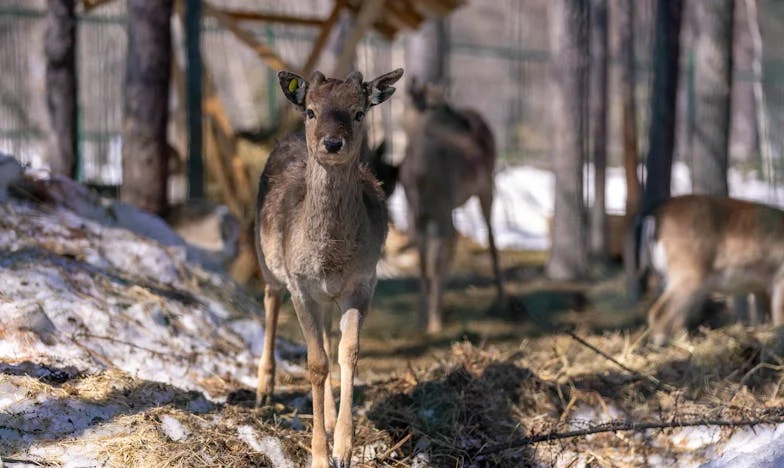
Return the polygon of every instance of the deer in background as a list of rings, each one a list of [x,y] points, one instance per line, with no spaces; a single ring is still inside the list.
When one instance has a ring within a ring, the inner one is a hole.
[[[368,168],[380,183],[386,199],[390,197],[394,191],[398,180],[399,168],[392,164],[387,163],[384,158],[386,151],[386,141],[384,140],[377,146],[371,150],[366,140],[363,140],[362,162],[366,164]]]
[[[366,111],[390,98],[404,70],[398,69],[365,83],[360,72],[351,72],[345,80],[329,79],[319,72],[313,72],[310,82],[291,72],[281,71],[278,76],[284,95],[306,115],[304,135],[296,135],[285,140],[271,153],[260,178],[255,233],[259,261],[265,285],[264,304],[266,316],[265,343],[259,365],[257,404],[262,404],[273,394],[275,366],[273,349],[278,315],[285,288],[289,291],[306,342],[308,374],[312,384],[313,428],[311,449],[314,467],[348,467],[351,461],[353,428],[351,411],[354,375],[359,349],[360,328],[369,310],[376,284],[376,267],[388,230],[388,215],[383,192],[375,178],[360,160]],[[336,304],[341,312],[338,360],[340,367],[340,405],[337,414],[331,388],[329,331],[332,311]],[[335,431],[331,462],[328,456],[327,434]]]
[[[648,273],[655,272],[664,279],[664,290],[649,310],[648,319],[652,342],[657,345],[664,345],[673,333],[683,329],[698,313],[712,291],[736,296],[752,294],[763,309],[762,299],[771,302],[772,321],[776,326],[784,324],[784,211],[766,205],[723,197],[704,195],[687,195],[672,198],[655,208],[651,214],[643,217],[634,234],[637,264],[629,270],[633,277],[628,278],[633,298],[646,291]]]
[[[422,303],[420,307],[420,322],[427,327],[428,333],[437,333],[443,329],[442,309],[444,283],[453,259],[456,240],[456,233],[451,212],[474,195],[478,196],[488,235],[488,240],[499,305],[505,307],[506,299],[491,220],[494,191],[494,173],[496,154],[494,137],[485,120],[473,109],[455,109],[445,101],[443,90],[428,84],[420,85],[412,77],[407,88],[408,101],[404,126],[408,140],[405,157],[399,168],[399,178],[407,200],[409,228],[413,233],[419,256]]]

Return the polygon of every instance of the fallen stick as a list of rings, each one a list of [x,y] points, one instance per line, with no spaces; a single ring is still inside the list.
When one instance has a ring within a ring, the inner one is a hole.
[[[702,419],[681,421],[675,420],[664,422],[657,421],[647,422],[613,421],[583,429],[564,432],[553,432],[525,437],[504,443],[486,446],[479,452],[483,454],[491,454],[544,442],[581,437],[594,434],[613,432],[624,432],[687,427],[704,426],[733,427],[755,426],[765,424],[777,424],[784,423],[784,413],[780,409],[777,414],[756,419],[727,420],[723,419]]]

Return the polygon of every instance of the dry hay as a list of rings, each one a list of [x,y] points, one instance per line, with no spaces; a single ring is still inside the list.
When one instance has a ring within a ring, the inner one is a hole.
[[[658,349],[644,347],[630,335],[616,332],[588,338],[589,343],[638,373],[627,372],[569,336],[561,335],[523,342],[518,349],[503,349],[492,346],[480,348],[467,343],[456,344],[427,369],[412,371],[375,390],[374,404],[366,415],[376,428],[389,433],[393,441],[412,435],[399,449],[399,458],[407,467],[418,452],[426,452],[433,466],[523,466],[527,464],[570,466],[573,462],[592,463],[602,466],[635,466],[682,461],[697,463],[703,456],[717,456],[712,447],[737,429],[716,429],[702,445],[698,439],[706,437],[689,429],[671,428],[585,435],[556,441],[532,444],[526,437],[583,429],[610,421],[695,424],[708,420],[747,421],[759,418],[782,421],[780,340],[772,331],[750,331],[737,326],[719,330],[705,331],[695,338],[681,337],[670,347]],[[502,451],[504,445],[516,440],[521,443]]]

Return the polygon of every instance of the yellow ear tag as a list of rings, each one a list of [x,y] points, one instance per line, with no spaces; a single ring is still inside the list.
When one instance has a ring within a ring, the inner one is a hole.
[[[298,80],[295,78],[291,80],[289,84],[288,89],[290,93],[294,93],[296,90],[298,86]]]

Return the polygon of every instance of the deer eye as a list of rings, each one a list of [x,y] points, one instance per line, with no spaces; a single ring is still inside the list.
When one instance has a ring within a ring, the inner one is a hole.
[[[308,118],[309,119],[313,119],[315,118],[315,114],[313,110],[312,109],[308,109],[306,110],[306,114]]]
[[[354,117],[357,122],[361,121],[365,115],[365,113],[361,111],[358,111],[355,115],[355,117]]]

